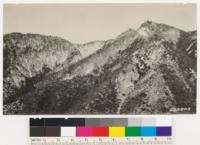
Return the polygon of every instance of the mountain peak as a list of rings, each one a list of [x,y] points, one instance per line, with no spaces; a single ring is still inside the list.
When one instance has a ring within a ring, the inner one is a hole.
[[[142,28],[149,28],[150,30],[154,30],[160,25],[152,21],[148,20],[143,23],[141,25],[139,29]]]
[[[140,34],[144,36],[149,36],[147,37],[154,35],[155,33],[160,34],[164,33],[168,35],[166,36],[170,35],[170,38],[172,34],[173,35],[178,36],[178,32],[182,30],[176,28],[162,23],[158,23],[148,20],[146,21],[143,23],[141,25],[137,30],[139,33]],[[167,32],[170,31],[170,33]]]
[[[141,24],[140,28],[139,26],[139,29],[143,28],[147,28],[152,31],[154,31],[158,30],[159,32],[164,31],[166,31],[170,29],[177,29],[179,28],[172,27],[172,26],[161,23],[158,23],[148,20]]]
[[[140,25],[149,25],[156,24],[156,23],[150,20],[146,20],[145,22]]]

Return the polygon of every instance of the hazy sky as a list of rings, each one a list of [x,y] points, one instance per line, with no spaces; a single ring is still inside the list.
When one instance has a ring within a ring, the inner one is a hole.
[[[37,33],[41,34],[58,36],[66,39],[72,42],[77,43],[83,43],[88,42],[94,40],[104,40],[113,38],[129,28],[137,29],[144,21],[149,20],[160,23],[163,23],[174,26],[187,31],[196,29],[196,5],[192,4],[119,4],[81,4],[77,5],[73,4],[46,4],[40,5],[32,4],[20,5],[4,5],[4,18],[3,27],[4,33],[16,32],[29,33]]]

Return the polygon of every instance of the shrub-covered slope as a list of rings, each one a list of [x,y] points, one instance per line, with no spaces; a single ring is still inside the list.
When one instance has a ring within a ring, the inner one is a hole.
[[[92,54],[87,53],[87,57],[81,57],[81,53],[78,50],[77,45],[74,45],[67,41],[62,40],[68,43],[67,47],[62,47],[62,55],[71,56],[60,62],[56,67],[51,64],[52,58],[49,58],[48,63],[38,60],[44,66],[39,69],[42,73],[38,73],[33,68],[28,65],[25,66],[25,82],[21,83],[21,87],[19,87],[10,94],[4,95],[4,113],[7,114],[152,114],[185,113],[196,113],[196,54],[197,48],[196,35],[196,31],[188,32],[163,24],[158,24],[150,21],[146,21],[136,30],[129,29],[114,39],[96,43]],[[24,63],[20,61],[13,61],[20,59],[18,53],[15,59],[7,56],[11,51],[6,49],[13,40],[9,37],[4,40],[4,54],[9,53],[4,56],[4,86],[5,90],[11,90],[6,86],[7,78],[15,78],[13,74],[6,76],[6,71],[11,70],[15,73],[18,72],[12,68]],[[54,50],[53,44],[50,49],[43,53],[48,54]],[[17,43],[14,43],[13,50],[18,51]],[[36,63],[35,57],[31,57],[30,63]],[[26,53],[26,56],[31,55],[31,51]],[[55,55],[55,60],[60,58]],[[31,72],[27,69],[31,70],[32,77],[29,76]],[[37,45],[33,42],[31,46]],[[86,50],[85,45],[81,47]],[[40,43],[44,43],[43,39]],[[59,47],[54,49],[59,50]],[[13,99],[6,99],[11,97]],[[49,37],[52,39],[55,37]]]

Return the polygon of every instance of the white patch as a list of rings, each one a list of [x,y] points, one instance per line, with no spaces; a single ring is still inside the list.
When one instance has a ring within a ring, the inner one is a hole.
[[[138,32],[140,35],[148,37],[146,36],[149,36],[150,32],[147,28],[143,27],[139,29]]]
[[[177,30],[176,30],[173,29],[169,30],[165,32],[163,32],[163,34],[167,40],[170,40],[175,43],[179,40],[180,34],[181,33]]]

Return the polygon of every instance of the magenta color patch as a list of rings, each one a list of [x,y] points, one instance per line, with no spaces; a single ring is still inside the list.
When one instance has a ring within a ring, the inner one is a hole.
[[[92,129],[91,127],[77,127],[76,130],[76,136],[80,136],[78,137],[83,136],[81,137],[89,136],[93,136]]]

